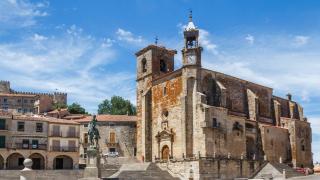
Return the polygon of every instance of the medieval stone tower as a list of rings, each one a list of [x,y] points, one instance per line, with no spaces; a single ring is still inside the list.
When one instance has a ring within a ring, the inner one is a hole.
[[[140,131],[137,132],[137,135],[140,141],[136,142],[140,145],[137,145],[137,154],[140,154],[143,159],[147,161],[152,161],[152,155],[151,153],[152,149],[152,130],[151,126],[152,118],[152,81],[163,75],[173,72],[174,68],[174,56],[177,52],[174,50],[169,50],[163,47],[158,46],[154,45],[149,45],[149,46],[136,53],[137,59],[137,115],[141,121],[138,121],[137,126]]]
[[[2,81],[1,79],[0,84],[0,93],[10,93],[10,82],[8,81]]]

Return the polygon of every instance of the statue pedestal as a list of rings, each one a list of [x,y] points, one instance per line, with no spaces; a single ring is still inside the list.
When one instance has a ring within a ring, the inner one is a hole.
[[[87,151],[87,158],[86,167],[84,171],[84,176],[79,180],[100,180],[101,175],[100,166],[100,154],[99,150],[95,148],[89,147]]]

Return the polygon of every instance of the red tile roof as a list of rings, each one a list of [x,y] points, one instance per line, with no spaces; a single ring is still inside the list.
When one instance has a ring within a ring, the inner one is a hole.
[[[52,114],[64,112],[67,112],[69,110],[67,108],[63,108],[59,110],[58,109],[52,110],[54,111],[47,112],[47,114]]]
[[[54,123],[59,124],[80,124],[72,120],[68,120],[55,118],[51,117],[47,117],[36,115],[13,115],[12,118],[14,120],[18,120],[35,121],[39,121],[51,123],[56,124]]]
[[[97,115],[97,119],[98,121],[107,122],[136,122],[137,117],[136,116],[120,115]],[[82,119],[74,120],[75,121],[80,123],[83,122],[88,122],[92,120],[92,116],[88,116]]]

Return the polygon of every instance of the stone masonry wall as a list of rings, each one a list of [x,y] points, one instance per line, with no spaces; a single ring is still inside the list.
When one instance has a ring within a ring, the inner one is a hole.
[[[192,160],[172,161],[164,163],[156,163],[160,168],[164,170],[168,170],[169,173],[175,177],[180,177],[178,178],[186,179],[193,178],[194,180],[217,179],[231,179],[243,177],[249,178],[260,166],[260,163],[257,161],[252,161],[236,159],[222,159],[216,158],[218,159],[210,159]]]

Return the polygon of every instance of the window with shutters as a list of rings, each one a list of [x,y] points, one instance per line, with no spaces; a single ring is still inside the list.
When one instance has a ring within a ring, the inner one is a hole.
[[[6,141],[6,137],[4,136],[0,136],[0,148],[5,148]]]
[[[36,123],[36,132],[43,132],[43,123]]]
[[[0,119],[0,130],[5,130],[6,128],[6,120],[4,119]]]
[[[115,133],[114,132],[110,132],[110,138],[109,136],[110,143],[115,143]]]
[[[83,137],[83,141],[84,143],[88,143],[88,133],[84,133]]]
[[[17,130],[20,131],[24,131],[24,127],[25,123],[23,122],[17,122]]]

